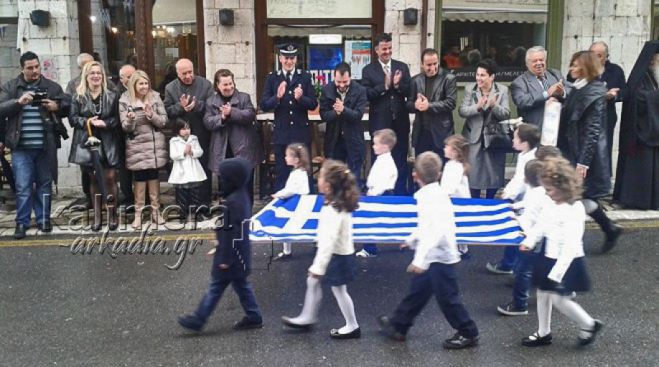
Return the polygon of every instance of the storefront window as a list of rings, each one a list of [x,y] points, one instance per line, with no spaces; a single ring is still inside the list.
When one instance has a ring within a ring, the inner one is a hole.
[[[653,11],[653,29],[652,33],[653,37],[651,39],[655,40],[659,40],[659,0],[655,0],[654,2]]]
[[[175,63],[180,58],[187,58],[192,61],[197,72],[199,66],[197,58],[197,34],[196,21],[195,0],[156,0],[153,9],[153,28],[152,33],[154,41],[155,78],[154,85],[158,91],[164,92],[164,86],[169,82],[176,79]]]
[[[442,11],[441,54],[443,67],[454,70],[459,81],[474,81],[475,65],[481,60],[487,58],[494,60],[498,67],[497,80],[510,81],[525,71],[525,53],[528,48],[537,45],[545,46],[547,25],[548,0],[538,0],[534,1],[522,0],[490,1],[444,0]]]
[[[119,83],[119,69],[125,64],[131,64],[136,65],[135,42],[135,13],[134,2],[130,1],[102,1],[92,0],[91,5],[91,10],[93,45],[94,51],[106,68],[115,83]]]

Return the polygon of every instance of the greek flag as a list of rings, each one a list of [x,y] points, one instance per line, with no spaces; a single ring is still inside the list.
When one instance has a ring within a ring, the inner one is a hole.
[[[312,195],[296,196],[285,199],[274,199],[252,218],[250,237],[251,241],[284,242],[315,242],[319,215],[323,202],[323,196]],[[461,199],[453,198],[453,202],[457,229],[457,243],[468,244],[516,245],[522,241],[523,236],[509,202],[502,200],[470,199]],[[356,243],[401,243],[417,226],[416,200],[412,197],[382,196],[361,196],[358,209],[353,214],[353,238]]]

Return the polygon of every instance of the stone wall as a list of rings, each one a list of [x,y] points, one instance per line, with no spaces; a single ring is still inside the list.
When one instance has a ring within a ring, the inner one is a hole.
[[[215,72],[221,68],[227,68],[233,72],[237,89],[251,95],[252,101],[257,101],[256,94],[256,82],[255,78],[256,72],[255,49],[255,33],[254,0],[204,0],[204,12],[206,47],[206,77],[212,81]],[[234,9],[234,26],[223,26],[219,24],[219,12],[221,8]]]
[[[16,24],[8,24],[0,27],[0,83],[3,83],[17,76],[20,70],[19,58],[20,54],[16,47],[17,32],[18,28]]]
[[[393,58],[405,62],[409,65],[410,72],[413,76],[421,71],[421,64],[420,60],[421,48],[421,42],[422,16],[422,0],[386,0],[385,5],[385,20],[384,28],[386,33],[392,33]],[[407,8],[414,8],[418,10],[418,21],[416,25],[404,25],[403,18],[403,11]]]

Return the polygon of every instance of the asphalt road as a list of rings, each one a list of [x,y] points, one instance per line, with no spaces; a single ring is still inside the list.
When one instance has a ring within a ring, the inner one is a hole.
[[[519,341],[537,328],[534,299],[529,316],[505,317],[497,315],[496,306],[510,299],[510,276],[489,275],[484,267],[485,262],[498,260],[501,249],[489,247],[471,247],[473,257],[459,265],[459,282],[465,303],[481,332],[480,346],[466,350],[448,351],[441,348],[441,341],[453,333],[433,300],[420,316],[404,343],[385,340],[377,331],[376,316],[391,312],[407,291],[410,276],[403,272],[412,254],[387,247],[378,258],[361,261],[362,274],[349,288],[362,330],[362,339],[338,341],[329,339],[329,329],[342,325],[343,320],[331,292],[325,287],[319,324],[311,333],[291,334],[281,329],[280,316],[298,314],[303,300],[306,269],[311,264],[313,249],[308,245],[294,246],[294,260],[270,264],[271,245],[254,245],[254,271],[251,277],[265,320],[264,329],[239,332],[233,331],[230,326],[243,315],[234,291],[228,290],[203,332],[197,335],[186,332],[175,322],[177,315],[193,311],[206,288],[209,277],[210,258],[205,253],[211,246],[208,239],[186,256],[178,270],[167,269],[179,259],[177,254],[117,255],[115,259],[109,253],[71,254],[71,239],[49,239],[39,242],[0,242],[0,366],[291,366],[316,365],[339,366],[644,366],[656,366],[659,360],[658,325],[659,281],[659,229],[652,225],[644,228],[628,229],[617,248],[607,255],[599,254],[600,232],[588,230],[585,239],[589,270],[594,284],[592,293],[578,294],[577,301],[592,315],[605,323],[605,327],[594,344],[586,348],[575,347],[578,327],[554,311],[552,330],[555,343],[545,348],[531,349],[520,346]],[[172,237],[166,237],[166,248],[173,249]]]

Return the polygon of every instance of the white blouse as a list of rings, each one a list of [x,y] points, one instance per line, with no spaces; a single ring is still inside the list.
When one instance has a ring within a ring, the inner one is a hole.
[[[366,184],[368,188],[367,196],[377,196],[383,194],[385,191],[394,189],[396,181],[398,177],[398,171],[390,152],[388,152],[377,156],[377,157],[369,173]]]
[[[453,160],[449,160],[445,166],[441,176],[440,185],[450,197],[457,198],[469,198],[471,197],[468,178],[464,173],[464,165],[460,162]]]
[[[284,188],[272,195],[276,198],[284,199],[290,197],[294,195],[305,195],[310,193],[309,185],[309,180],[308,175],[306,170],[300,168],[292,170],[287,180]]]
[[[531,249],[542,237],[546,238],[545,252],[544,256],[551,259],[556,259],[556,263],[548,275],[548,278],[557,282],[561,282],[573,259],[584,256],[583,244],[582,240],[584,235],[586,215],[584,207],[582,203],[578,201],[573,204],[564,203],[560,204],[551,201],[551,204],[545,206],[540,215],[540,220],[526,233],[527,237],[523,240],[522,245]]]
[[[531,160],[536,159],[535,155],[537,148],[533,148],[527,152],[518,154],[516,166],[514,174],[511,180],[505,187],[503,193],[503,198],[518,201],[524,195],[526,187],[525,180],[525,168],[527,163]]]
[[[308,271],[317,275],[324,275],[326,271],[333,254],[342,255],[351,255],[355,252],[354,247],[352,233],[352,213],[343,211],[339,211],[330,205],[326,204],[321,208],[317,231],[317,251],[312,264]]]

